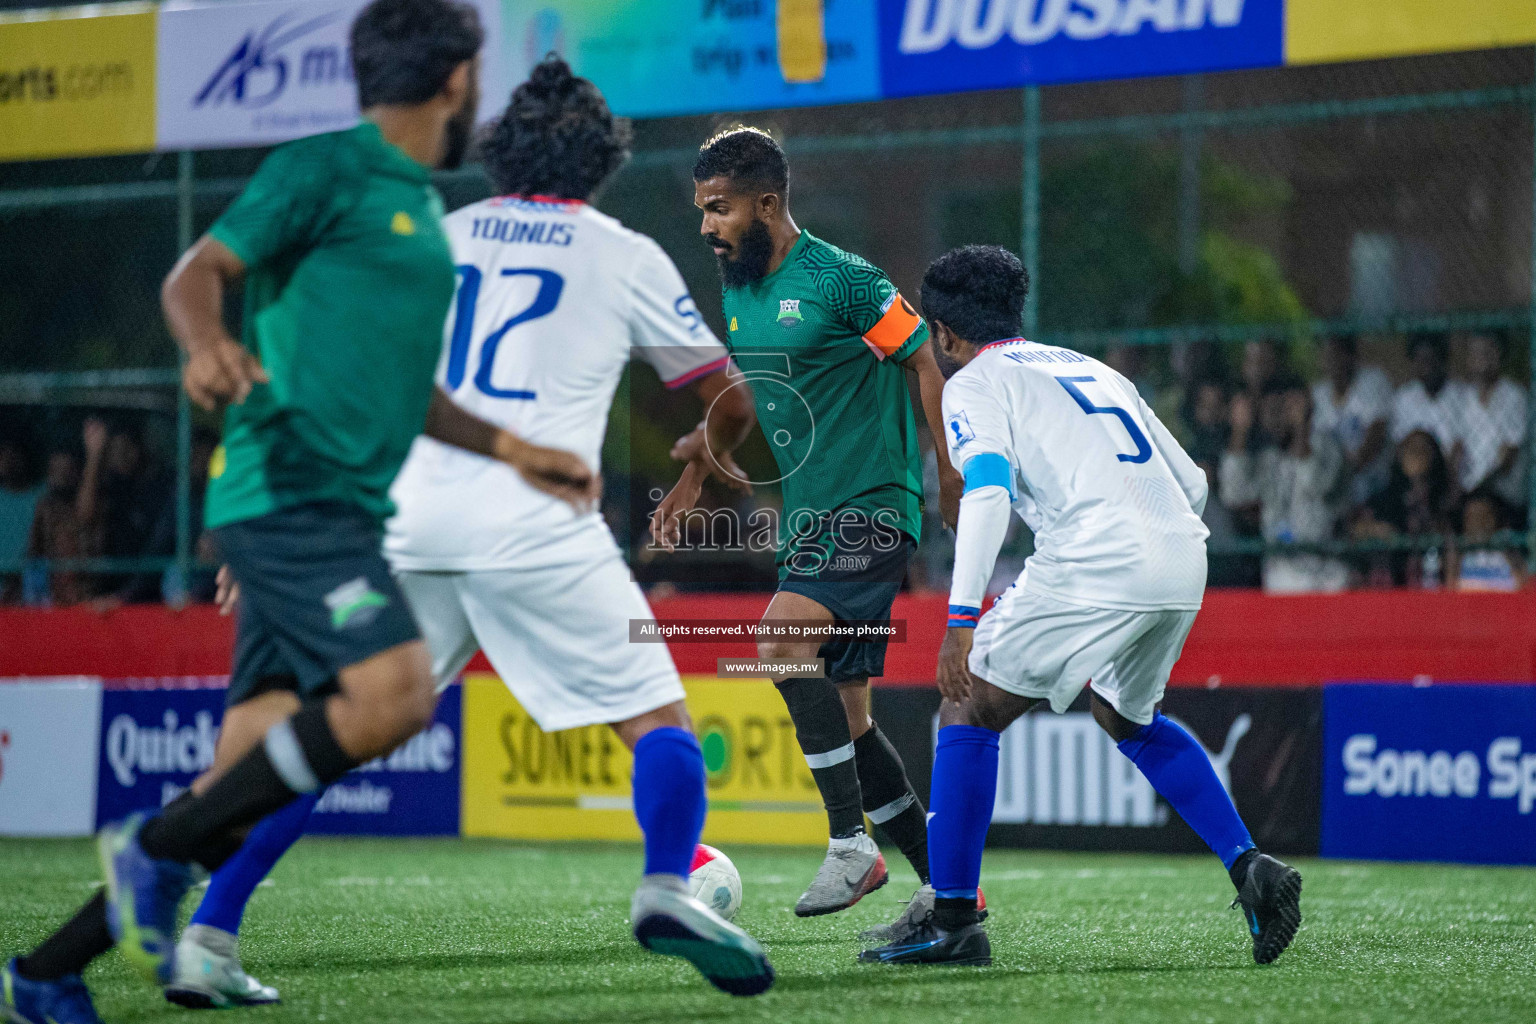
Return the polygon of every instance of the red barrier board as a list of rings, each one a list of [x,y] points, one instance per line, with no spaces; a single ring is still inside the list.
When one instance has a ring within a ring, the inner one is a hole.
[[[1422,676],[1445,681],[1536,682],[1536,593],[1472,595],[1405,590],[1273,598],[1253,591],[1210,591],[1173,678],[1173,685],[1313,685],[1340,679],[1409,680]],[[188,677],[227,673],[233,637],[233,622],[205,605],[179,611],[142,605],[99,614],[83,608],[56,610],[0,609],[0,677],[92,674],[109,677]],[[946,619],[946,597],[934,594],[912,594],[899,597],[892,618],[906,621],[906,642],[889,646],[886,662],[886,685],[929,685]],[[768,604],[767,593],[680,596],[655,602],[657,619],[756,621]],[[673,643],[673,653],[683,673],[714,673],[717,658],[753,656],[751,643]]]

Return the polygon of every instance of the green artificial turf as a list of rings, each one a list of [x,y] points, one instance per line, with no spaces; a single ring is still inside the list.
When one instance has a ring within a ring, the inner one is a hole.
[[[1273,967],[1255,967],[1226,875],[1212,858],[989,851],[983,881],[993,913],[988,925],[997,964],[989,969],[887,968],[855,964],[857,930],[894,915],[915,881],[903,865],[888,885],[845,914],[798,920],[789,909],[818,864],[817,850],[729,849],[744,877],[745,905],[738,922],[762,939],[780,974],[775,989],[756,1000],[731,999],[712,990],[686,964],[645,953],[628,936],[625,917],[640,861],[637,847],[618,845],[525,845],[486,841],[305,840],[283,861],[252,902],[242,942],[250,971],[283,991],[284,1006],[237,1012],[263,1022],[653,1022],[750,1020],[852,1024],[877,1021],[1079,1022],[1353,1022],[1536,1021],[1536,870],[1302,861],[1304,925],[1295,945]],[[96,868],[85,841],[0,841],[0,949],[9,954],[37,941],[90,893]],[[189,1020],[132,975],[114,952],[87,973],[107,1022]]]

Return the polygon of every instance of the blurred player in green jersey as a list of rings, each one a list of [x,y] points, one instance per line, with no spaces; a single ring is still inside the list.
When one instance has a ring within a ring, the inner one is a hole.
[[[725,342],[752,388],[758,420],[778,463],[783,499],[779,538],[779,586],[763,622],[846,623],[886,622],[918,540],[923,502],[922,465],[908,381],[916,381],[925,420],[940,438],[942,377],[927,344],[928,328],[884,273],[864,260],[798,228],[789,211],[789,169],[783,151],[767,132],[741,126],[707,140],[694,165],[695,203],[703,213],[701,232],[718,257],[724,288]],[[883,673],[886,640],[766,641],[759,642],[760,658],[825,661],[825,677],[785,679],[777,684],[828,812],[831,841],[823,866],[794,909],[800,917],[840,912],[888,880],[884,859],[864,828],[865,813],[902,849],[926,887],[928,872],[925,813],[897,753],[870,717],[868,680]],[[678,445],[689,466],[652,521],[664,546],[676,536],[676,515],[694,504],[704,474],[720,474],[697,431]],[[938,444],[942,511],[952,524],[963,484]]]
[[[211,466],[206,522],[241,592],[230,698],[213,767],[189,792],[159,811],[104,829],[98,842],[107,885],[47,942],[0,973],[0,1016],[20,1024],[100,1024],[79,973],[115,944],[138,972],[163,985],[174,978],[177,907],[199,869],[217,870],[238,851],[248,830],[266,815],[319,790],[352,768],[389,752],[428,724],[436,701],[430,658],[380,550],[390,485],[418,433],[506,462],[536,486],[586,508],[596,495],[596,480],[578,456],[529,444],[456,408],[432,383],[456,275],[429,170],[461,160],[473,125],[482,30],[473,7],[450,0],[374,0],[352,26],[351,50],[363,119],[356,128],[302,139],[274,150],[244,192],[168,276],[162,296],[171,332],[188,355],[182,380],[191,398],[205,409],[226,406],[224,441]],[[247,291],[243,343],[227,334],[221,313],[224,287],[243,279]]]

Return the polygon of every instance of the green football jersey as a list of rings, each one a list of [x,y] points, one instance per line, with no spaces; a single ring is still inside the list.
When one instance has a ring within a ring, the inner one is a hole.
[[[427,170],[384,139],[377,126],[366,121],[351,130],[308,137],[282,146],[269,155],[247,187],[210,230],[246,264],[243,342],[256,353],[272,382],[255,387],[245,403],[228,407],[222,445],[213,458],[206,507],[206,525],[213,528],[305,503],[334,500],[361,507],[382,522],[393,511],[387,491],[425,421],[455,279],[454,263],[440,222],[444,209]]]
[[[923,493],[917,431],[905,375],[899,364],[926,342],[929,330],[883,272],[862,259],[803,231],[778,269],[753,285],[723,290],[727,347],[753,387],[758,422],[778,463],[784,506],[780,525],[781,567],[788,537],[807,533],[805,523],[853,508],[919,539]]]

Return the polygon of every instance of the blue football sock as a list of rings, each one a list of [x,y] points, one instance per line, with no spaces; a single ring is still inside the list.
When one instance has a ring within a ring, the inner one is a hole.
[[[304,794],[260,821],[237,851],[212,874],[207,890],[190,923],[214,927],[233,934],[238,933],[244,910],[255,888],[268,874],[282,856],[300,838],[320,794]]]
[[[939,730],[931,780],[928,831],[931,879],[938,899],[977,897],[983,849],[995,802],[999,753],[999,732],[975,726],[951,725]]]
[[[697,739],[691,732],[674,726],[654,729],[639,740],[634,751],[633,776],[633,808],[644,835],[645,874],[669,873],[687,878],[705,818],[706,805],[704,760]]]
[[[1241,854],[1253,848],[1254,844],[1233,803],[1216,774],[1203,747],[1188,733],[1162,714],[1157,712],[1152,722],[1139,728],[1132,736],[1118,744],[1119,750],[1136,765],[1158,793],[1162,795],[1229,869]]]

